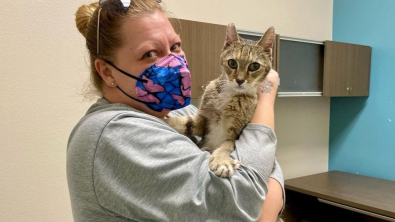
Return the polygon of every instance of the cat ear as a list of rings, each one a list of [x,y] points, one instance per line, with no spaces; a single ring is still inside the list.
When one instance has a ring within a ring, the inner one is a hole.
[[[262,37],[258,42],[257,45],[259,45],[264,48],[265,51],[269,53],[271,53],[272,47],[273,47],[273,43],[275,36],[275,31],[274,27],[270,27],[265,33]]]
[[[226,34],[226,38],[224,46],[224,50],[225,49],[231,45],[232,43],[236,42],[240,42],[240,39],[235,26],[233,23],[229,23],[231,24],[228,24]]]

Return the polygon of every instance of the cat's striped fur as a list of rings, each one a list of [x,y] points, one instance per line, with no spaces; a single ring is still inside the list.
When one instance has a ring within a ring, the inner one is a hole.
[[[240,38],[233,24],[229,24],[227,30],[225,44],[220,59],[221,59],[222,73],[218,78],[210,82],[203,94],[198,113],[196,116],[176,117],[165,119],[169,124],[180,133],[189,136],[195,135],[203,137],[198,145],[201,149],[209,151],[212,155],[210,161],[210,169],[217,175],[223,177],[229,177],[233,175],[235,169],[239,167],[240,162],[230,158],[230,154],[235,148],[235,142],[244,127],[250,120],[255,110],[257,102],[257,88],[264,80],[271,68],[271,51],[275,33],[273,27],[269,28],[259,41],[257,42]]]

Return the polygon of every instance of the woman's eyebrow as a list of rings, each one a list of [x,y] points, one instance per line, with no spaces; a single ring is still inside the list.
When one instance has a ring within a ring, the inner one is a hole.
[[[146,40],[138,45],[133,51],[134,51],[134,53],[138,54],[142,52],[145,53],[145,51],[151,50],[152,49],[157,48],[161,46],[160,39],[149,39],[151,40]],[[176,36],[172,38],[170,42],[172,43],[175,42],[181,42],[181,38],[177,35]],[[133,48],[132,46],[131,49]]]
[[[158,41],[146,40],[148,41],[144,41],[144,42],[139,44],[133,51],[137,52],[135,53],[140,53],[142,51],[150,50],[154,48],[158,45]],[[131,48],[132,50],[132,47]]]
[[[180,35],[179,34],[175,34],[177,35],[171,40],[174,42],[178,41],[182,41]]]

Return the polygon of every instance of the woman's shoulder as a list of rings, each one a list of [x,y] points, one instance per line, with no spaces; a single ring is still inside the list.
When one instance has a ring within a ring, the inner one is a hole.
[[[153,124],[168,125],[162,120],[154,116],[150,115],[124,104],[117,104],[100,101],[91,106],[84,118],[91,124],[96,125],[106,125],[102,127],[107,127],[111,123],[119,127],[125,126],[126,127],[146,127],[146,124]],[[115,124],[114,123],[119,123]]]
[[[97,118],[102,120],[105,119],[110,119],[118,117],[119,118],[135,118],[136,121],[141,120],[159,122],[164,122],[160,118],[147,114],[134,108],[124,104],[111,103],[103,98],[99,98],[88,110],[86,114],[82,120],[86,119],[95,120]],[[194,105],[190,105],[181,109],[175,110],[169,113],[169,116],[180,116],[195,115],[198,110]],[[97,121],[93,121],[94,124]]]
[[[126,133],[131,130],[141,132],[145,132],[148,127],[152,130],[163,128],[171,130],[171,129],[163,120],[145,113],[123,104],[116,104],[110,103],[104,99],[100,99],[89,108],[85,115],[77,124],[74,128],[70,136],[70,140],[77,136],[84,138],[93,137],[97,139],[102,136],[103,133],[112,131],[119,132],[119,136],[126,135]]]

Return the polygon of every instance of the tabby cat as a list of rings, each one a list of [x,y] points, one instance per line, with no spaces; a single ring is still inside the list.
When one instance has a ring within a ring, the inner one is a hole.
[[[259,41],[254,41],[243,39],[238,35],[234,24],[229,24],[227,28],[225,44],[220,57],[222,72],[218,78],[210,82],[203,93],[200,106],[197,115],[189,116],[176,117],[164,119],[169,125],[180,133],[189,136],[196,135],[202,137],[198,145],[202,150],[209,151],[211,155],[209,168],[218,176],[223,177],[230,177],[240,165],[240,161],[234,160],[230,158],[230,154],[235,148],[235,142],[244,127],[251,119],[257,104],[257,91],[258,87],[264,80],[271,68],[271,53],[275,32],[273,27],[269,28]]]

